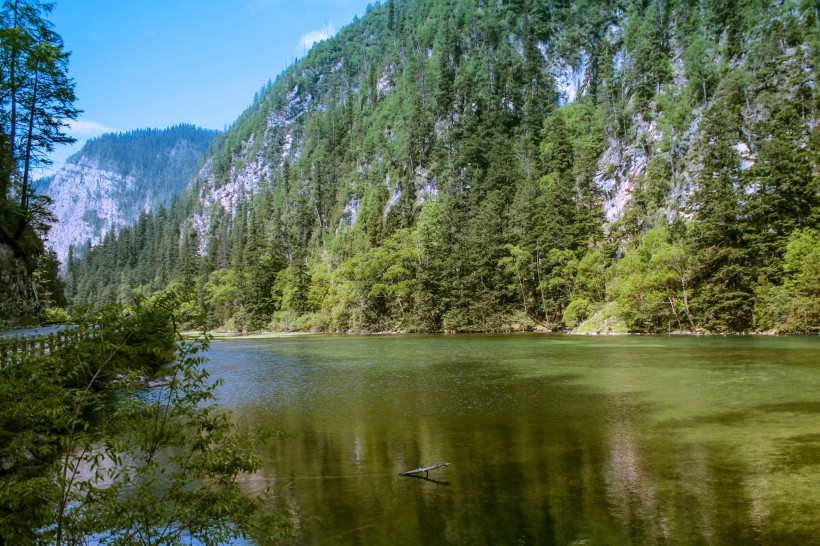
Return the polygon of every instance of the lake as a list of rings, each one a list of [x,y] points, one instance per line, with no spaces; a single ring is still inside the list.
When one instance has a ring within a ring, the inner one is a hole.
[[[217,395],[246,431],[263,426],[288,429],[296,435],[267,441],[263,450],[264,470],[246,484],[252,491],[273,485],[278,500],[291,503],[302,523],[299,544],[561,544],[565,545],[674,544],[819,544],[820,531],[820,337],[579,336],[530,335],[310,336],[213,341],[209,354],[212,376],[225,380]],[[427,480],[398,476],[401,471],[446,462],[451,466],[431,471]]]

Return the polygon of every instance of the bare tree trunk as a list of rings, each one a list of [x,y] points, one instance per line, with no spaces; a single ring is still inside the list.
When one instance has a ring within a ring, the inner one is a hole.
[[[22,179],[21,200],[21,207],[24,211],[28,211],[29,191],[28,187],[29,183],[30,170],[32,146],[33,140],[34,124],[36,116],[36,109],[39,78],[39,71],[36,70],[33,85],[26,142],[26,150],[24,160],[24,170]]]
[[[545,300],[540,270],[540,241],[537,241],[536,245],[536,274],[538,286],[538,290],[540,293],[542,310]]]
[[[678,315],[675,309],[673,300],[672,299],[671,295],[668,295],[668,300],[674,317],[675,317],[679,330],[681,327],[681,323]]]
[[[687,295],[686,286],[682,281],[682,285],[684,306],[685,313],[686,311],[687,318],[693,331],[695,330],[694,320],[689,307]]]
[[[16,170],[16,157],[15,150],[17,126],[17,96],[16,69],[18,53],[16,46],[13,46],[11,52],[11,59],[9,73],[10,93],[11,103],[10,126],[10,142],[11,156],[14,167],[12,171]],[[18,2],[15,0],[13,7],[14,13],[14,20],[13,24],[15,28],[19,26],[18,15]]]
[[[520,272],[516,272],[518,277],[521,290],[523,308],[526,315],[528,315],[528,310],[526,300],[525,286],[524,279]]]

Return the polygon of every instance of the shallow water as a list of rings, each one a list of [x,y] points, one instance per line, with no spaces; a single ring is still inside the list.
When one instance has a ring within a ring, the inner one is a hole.
[[[212,375],[226,380],[218,395],[244,428],[283,427],[298,434],[265,443],[263,473],[246,484],[255,491],[272,484],[279,499],[294,501],[302,521],[301,544],[813,544],[820,535],[820,337],[595,337],[544,335],[454,336],[314,336],[213,342],[210,354]],[[444,462],[452,465],[429,473],[430,481],[397,476],[400,471]]]

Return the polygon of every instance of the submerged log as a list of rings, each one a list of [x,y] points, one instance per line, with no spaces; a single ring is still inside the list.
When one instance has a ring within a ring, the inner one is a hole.
[[[412,476],[423,473],[427,476],[429,471],[443,467],[446,467],[450,465],[450,463],[442,463],[431,466],[419,468],[399,473],[399,475],[404,476]]]

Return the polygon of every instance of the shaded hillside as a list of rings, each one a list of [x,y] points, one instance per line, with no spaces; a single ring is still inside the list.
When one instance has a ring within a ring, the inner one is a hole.
[[[818,237],[818,96],[816,80],[820,26],[813,3],[795,0],[780,2],[603,1],[574,3],[393,0],[378,6],[309,53],[259,93],[253,105],[215,142],[191,192],[174,206],[70,264],[67,280],[75,303],[98,303],[169,282],[181,283],[197,293],[191,314],[204,313],[210,326],[282,329],[456,331],[576,327],[592,331],[745,330],[755,329],[820,330],[820,241]]]
[[[71,245],[84,245],[88,240],[97,245],[110,230],[133,224],[142,212],[156,212],[161,205],[168,205],[187,185],[217,132],[183,124],[163,130],[145,129],[116,134],[107,134],[87,142],[80,151],[72,155],[48,183],[44,192],[53,199],[53,208],[57,221],[49,234],[49,244],[64,262]]]

